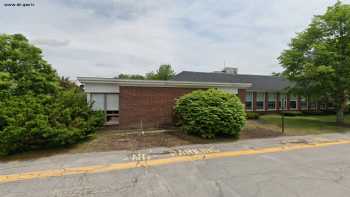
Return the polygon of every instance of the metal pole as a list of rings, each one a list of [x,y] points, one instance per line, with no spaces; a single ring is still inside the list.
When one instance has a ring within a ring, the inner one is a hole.
[[[282,134],[284,134],[285,128],[284,129],[285,125],[284,127],[285,123],[284,120],[285,122],[285,117],[283,116],[285,116],[283,112],[283,110],[281,116],[282,123],[281,128],[282,126]]]

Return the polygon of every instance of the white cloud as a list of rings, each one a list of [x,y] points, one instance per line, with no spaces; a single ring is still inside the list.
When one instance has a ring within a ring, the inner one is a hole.
[[[45,58],[57,69],[60,74],[73,77],[80,76],[114,76],[120,73],[144,73],[156,69],[158,65],[163,63],[172,64],[178,72],[184,70],[211,71],[221,69],[224,63],[238,67],[241,73],[269,74],[281,70],[276,59],[296,32],[303,30],[311,20],[313,15],[323,13],[327,7],[333,4],[337,0],[268,0],[264,1],[250,0],[245,1],[231,0],[220,1],[208,0],[177,1],[167,0],[160,1],[154,0],[146,0],[142,1],[130,0],[99,1],[67,0],[59,2],[37,0],[34,7],[18,8],[0,7],[0,15],[1,33],[22,33],[38,46],[43,49]]]

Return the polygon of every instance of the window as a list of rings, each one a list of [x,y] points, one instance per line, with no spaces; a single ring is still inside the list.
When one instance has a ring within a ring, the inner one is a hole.
[[[309,102],[309,109],[312,110],[316,110],[317,108],[317,101],[316,103],[315,99],[310,99]]]
[[[284,94],[280,94],[279,101],[279,109],[282,110],[286,110],[287,98],[288,97]]]
[[[334,103],[327,103],[327,110],[335,110],[335,108]]]
[[[265,93],[257,93],[256,102],[256,107],[258,111],[264,111],[265,103]]]
[[[268,110],[276,110],[276,94],[272,93],[268,93]]]
[[[106,108],[107,106],[107,111],[118,111],[119,109],[119,98],[117,94],[106,94],[106,100],[107,104]]]
[[[327,110],[327,104],[323,103],[321,104],[320,105],[320,110],[324,110],[323,111]]]
[[[95,93],[91,93],[90,97],[90,101],[94,103],[93,104],[92,109],[96,111],[98,110],[107,111],[118,111],[119,109],[119,98],[118,94],[113,94]]]
[[[292,110],[296,110],[297,108],[297,97],[293,95],[290,95],[289,100],[289,109]]]
[[[246,92],[245,105],[245,107],[247,111],[251,111],[253,108],[253,93],[251,92]]]
[[[104,100],[104,94],[97,94],[94,93],[93,95],[92,93],[90,98],[92,103],[93,101],[92,109],[96,111],[100,110],[104,110],[105,109]]]
[[[301,97],[300,102],[300,106],[302,110],[307,110],[308,108],[307,98],[305,97]]]

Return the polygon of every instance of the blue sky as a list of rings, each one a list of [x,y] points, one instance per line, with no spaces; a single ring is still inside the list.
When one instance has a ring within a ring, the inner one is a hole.
[[[223,65],[238,67],[239,73],[260,74],[267,74],[282,71],[276,59],[283,49],[287,48],[290,39],[307,26],[314,15],[323,13],[329,5],[335,4],[336,0],[215,0],[98,0],[69,0],[57,1],[33,0],[24,2],[34,3],[35,7],[10,7],[0,6],[0,33],[21,33],[28,37],[32,43],[43,49],[45,59],[62,75],[74,78],[78,76],[95,76],[112,77],[122,73],[144,73],[154,70],[161,64],[171,64],[177,72],[187,70],[209,72],[222,69]],[[19,2],[11,0],[0,0],[4,3]],[[345,0],[344,3],[350,3],[350,0]]]

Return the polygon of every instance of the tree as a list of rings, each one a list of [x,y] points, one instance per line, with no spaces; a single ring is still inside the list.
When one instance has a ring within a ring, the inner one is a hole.
[[[24,36],[19,34],[11,35],[2,34],[0,37],[0,155],[4,155],[28,150],[49,147],[63,146],[75,143],[87,137],[103,124],[104,118],[102,113],[91,111],[91,105],[87,102],[85,93],[75,84],[71,82],[66,78],[60,79],[56,72],[42,57],[42,53],[40,49],[30,44]]]
[[[164,65],[160,65],[159,69],[154,74],[153,72],[146,74],[146,75],[148,79],[159,80],[169,80],[176,75],[175,74],[175,73],[171,66],[171,65],[166,64]]]
[[[159,69],[155,72],[153,71],[145,74],[145,76],[137,74],[119,74],[117,78],[122,79],[128,79],[143,80],[147,79],[148,80],[169,80],[176,75],[175,74],[175,73],[171,66],[172,65],[160,65]]]
[[[349,98],[350,88],[350,5],[343,4],[339,1],[333,6],[329,7],[324,15],[315,16],[313,20],[306,30],[298,34],[291,42],[288,49],[283,51],[279,58],[279,62],[285,70],[282,74],[290,80],[296,83],[291,90],[295,92],[310,96],[318,99],[322,98],[333,102],[337,110],[337,123],[344,123],[344,113]]]
[[[120,79],[130,79],[139,80],[143,80],[146,78],[142,75],[136,74],[119,74],[117,78]]]

